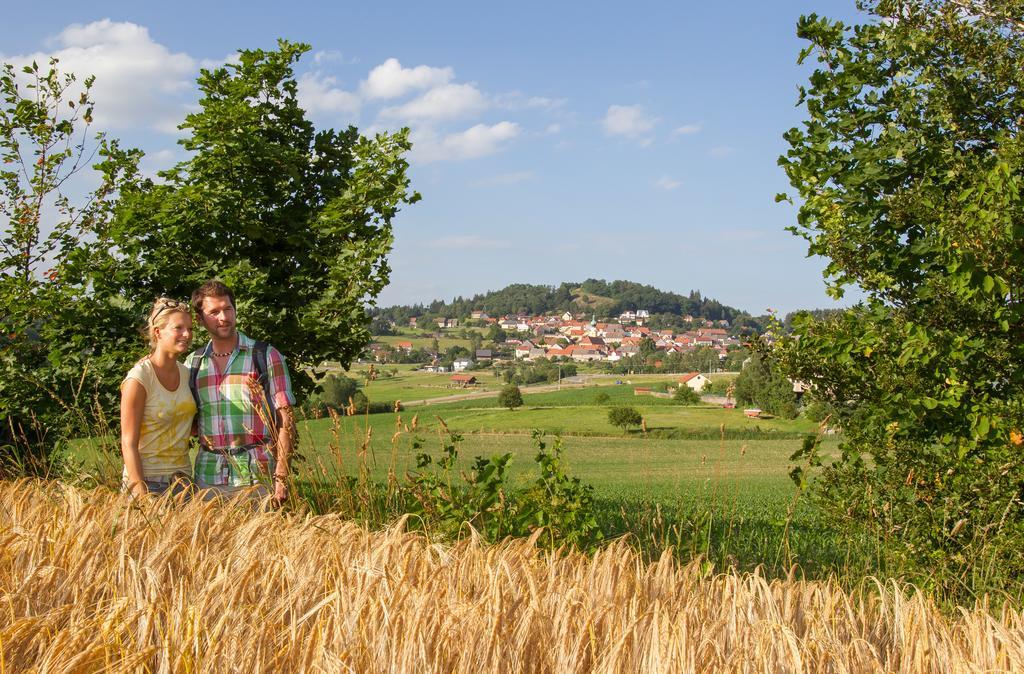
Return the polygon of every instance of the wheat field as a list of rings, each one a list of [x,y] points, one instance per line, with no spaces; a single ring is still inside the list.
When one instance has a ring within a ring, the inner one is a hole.
[[[173,507],[163,501],[138,505],[105,490],[83,491],[58,483],[0,483],[0,672],[155,672],[661,672],[927,672],[1024,671],[1024,622],[1021,611],[1005,606],[994,614],[981,606],[944,615],[925,597],[909,589],[869,582],[853,595],[830,583],[764,579],[756,574],[710,574],[698,563],[682,566],[668,554],[646,565],[625,544],[614,544],[593,556],[539,553],[527,540],[486,547],[470,539],[453,547],[436,545],[398,525],[386,532],[371,532],[337,518],[288,516],[199,502]]]

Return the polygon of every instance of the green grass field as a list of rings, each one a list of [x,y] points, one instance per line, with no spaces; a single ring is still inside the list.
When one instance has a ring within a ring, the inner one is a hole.
[[[774,422],[792,434],[791,438],[721,439],[706,425],[711,421],[746,422],[731,409],[650,407],[644,413],[676,414],[672,421],[700,430],[708,437],[692,439],[661,439],[605,428],[602,435],[564,435],[561,440],[568,473],[593,487],[602,529],[611,537],[628,535],[648,554],[655,555],[670,546],[688,559],[701,554],[720,565],[729,564],[749,569],[764,564],[767,573],[782,574],[795,563],[807,574],[819,576],[842,571],[852,575],[876,572],[871,549],[851,550],[851,542],[823,528],[813,507],[799,496],[789,476],[791,454],[802,444],[796,429],[811,430],[812,423]],[[317,475],[359,475],[363,467],[373,480],[384,481],[391,470],[399,479],[416,469],[416,453],[425,452],[437,458],[450,437],[438,420],[419,411],[307,422],[303,426],[306,461],[302,469]],[[555,442],[554,433],[569,426],[576,432],[598,429],[605,407],[585,406],[516,410],[478,409],[441,405],[428,410],[439,415],[458,439],[459,471],[466,471],[475,456],[489,457],[511,453],[510,488],[529,486],[538,476],[531,428],[546,430],[545,443]],[[823,454],[834,453],[838,440],[829,437],[823,441]],[[481,424],[500,426],[500,430],[484,431]]]
[[[390,401],[399,400],[406,403],[478,391],[498,391],[505,384],[489,369],[466,372],[477,377],[478,383],[474,388],[461,389],[451,384],[451,373],[427,373],[416,370],[421,366],[408,364],[374,366],[378,373],[377,379],[367,382],[365,378],[370,365],[354,364],[346,374],[359,382],[369,399],[373,401]],[[522,387],[528,405],[560,404],[552,401],[565,401],[565,405],[593,404],[598,388],[613,398],[616,403],[646,401],[642,404],[658,404],[664,401],[653,397],[640,398],[633,395],[633,387],[646,387],[662,384],[674,384],[680,375],[610,375],[591,378],[585,388],[566,384],[563,391],[580,391],[576,397],[564,398],[547,398],[545,394],[530,394],[530,387]],[[730,380],[736,376],[730,373],[717,373],[711,376],[713,381]],[[478,400],[474,406],[485,407],[497,403]]]
[[[468,389],[462,389],[452,384],[450,373],[429,373],[401,370],[393,376],[381,377],[367,383],[359,375],[366,367],[356,366],[348,374],[363,384],[363,390],[371,401],[390,401],[399,400],[405,402],[423,400],[466,393]],[[489,372],[475,373],[481,383],[469,391],[497,391],[504,384]],[[380,366],[380,370],[390,371],[394,366]]]
[[[851,542],[837,532],[824,530],[813,507],[800,498],[788,475],[791,455],[817,426],[805,420],[749,419],[740,410],[709,406],[683,406],[671,400],[634,395],[632,385],[615,385],[612,378],[603,385],[524,394],[524,407],[511,411],[497,406],[496,398],[468,400],[411,408],[397,413],[305,420],[299,423],[301,461],[294,464],[299,485],[317,483],[349,490],[354,478],[384,483],[390,474],[400,481],[416,470],[416,455],[425,452],[437,458],[454,433],[459,454],[458,470],[465,472],[475,458],[511,454],[509,488],[528,487],[538,476],[533,430],[541,430],[549,444],[560,434],[567,473],[593,486],[601,529],[610,537],[629,535],[644,552],[655,555],[670,546],[687,558],[703,554],[716,563],[751,568],[762,563],[770,573],[782,574],[794,563],[813,576],[841,572],[853,575],[876,572],[872,550],[851,549]],[[424,375],[400,369],[397,376],[372,382],[366,389],[377,399],[452,394],[445,386],[448,375]],[[83,474],[99,474],[101,481],[116,484],[121,468],[114,438],[106,437],[106,451],[96,450],[88,440],[75,444],[74,452]],[[635,406],[646,420],[647,433],[633,427],[627,432],[608,423],[607,410],[618,403]],[[835,452],[839,440],[826,436],[821,447],[826,454]]]
[[[589,483],[603,496],[646,497],[657,501],[700,500],[713,495],[731,499],[749,500],[755,492],[769,491],[776,495],[792,495],[792,484],[788,477],[789,457],[800,445],[799,439],[716,440],[712,439],[667,440],[620,435],[616,436],[561,436],[565,454],[572,474]],[[407,413],[341,420],[336,441],[331,420],[317,420],[303,424],[303,444],[308,459],[318,459],[354,469],[359,463],[358,449],[370,435],[366,456],[373,476],[383,478],[392,466],[399,475],[415,469],[415,454],[421,451],[439,453],[444,434],[436,420],[418,421],[418,431],[408,430],[413,415]],[[533,472],[533,458],[536,453],[529,428],[508,429],[500,433],[479,432],[461,433],[454,414],[445,418],[450,430],[462,436],[458,445],[463,461],[477,455],[487,457],[512,452],[512,476],[522,484]],[[547,441],[553,441],[555,434],[548,432]],[[833,446],[835,441],[826,441],[826,448]]]

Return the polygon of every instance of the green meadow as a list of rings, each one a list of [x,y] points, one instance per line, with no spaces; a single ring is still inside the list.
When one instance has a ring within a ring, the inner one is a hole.
[[[799,495],[789,476],[791,457],[807,436],[820,432],[816,424],[804,420],[750,419],[741,410],[709,405],[685,406],[670,399],[634,394],[634,388],[676,378],[647,376],[599,379],[600,384],[534,392],[524,386],[524,406],[512,411],[498,406],[496,397],[413,406],[400,412],[302,420],[299,424],[299,458],[294,467],[300,491],[304,484],[350,489],[354,480],[382,483],[416,473],[419,453],[440,457],[444,446],[454,442],[459,454],[457,470],[465,474],[475,457],[512,456],[508,469],[509,488],[528,487],[537,479],[535,432],[540,431],[545,443],[561,442],[566,472],[592,487],[601,527],[608,537],[628,536],[644,551],[656,555],[668,545],[686,557],[702,555],[717,564],[750,568],[763,564],[771,573],[784,574],[793,563],[809,574],[876,572],[874,553],[822,526],[814,507]],[[363,388],[373,400],[422,400],[461,392],[447,387],[450,375],[422,374],[399,366],[397,375],[370,381]],[[110,438],[100,438],[107,450],[97,450],[95,441],[77,442],[73,452],[84,474],[100,474],[103,481],[116,481],[121,465]],[[619,429],[608,422],[608,408],[617,405],[634,405],[644,418],[644,428]],[[822,435],[823,453],[835,452],[838,439]],[[484,371],[485,388],[497,391],[501,384]]]
[[[670,400],[633,396],[631,387],[594,387],[524,395],[524,407],[514,410],[500,409],[492,398],[411,408],[398,414],[380,414],[305,421],[302,425],[305,462],[301,470],[317,475],[364,475],[377,481],[417,471],[416,454],[441,455],[443,446],[454,438],[460,456],[459,469],[465,473],[474,458],[511,454],[510,487],[528,487],[536,478],[534,430],[542,431],[544,443],[561,442],[567,472],[593,487],[602,528],[610,537],[629,536],[644,551],[654,555],[669,546],[687,558],[702,555],[716,563],[749,568],[763,564],[770,573],[784,574],[795,563],[807,574],[824,575],[837,572],[866,573],[875,571],[873,551],[824,528],[813,505],[800,496],[789,477],[790,457],[807,435],[818,432],[815,424],[799,420],[751,420],[738,411],[709,406],[685,407]],[[607,423],[608,406],[627,401],[643,413],[648,430],[622,430]],[[835,451],[839,440],[824,436],[821,449],[827,455]],[[592,398],[603,391],[613,399],[607,404],[596,404]]]

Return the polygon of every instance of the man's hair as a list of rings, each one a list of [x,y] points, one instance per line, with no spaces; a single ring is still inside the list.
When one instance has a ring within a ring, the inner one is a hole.
[[[204,299],[208,297],[228,297],[232,306],[235,306],[235,300],[231,289],[222,282],[216,279],[211,279],[204,283],[192,293],[191,300],[193,307],[198,314],[202,314],[202,304]]]

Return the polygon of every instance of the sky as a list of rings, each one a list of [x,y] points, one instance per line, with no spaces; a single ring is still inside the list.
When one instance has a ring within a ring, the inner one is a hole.
[[[796,36],[796,21],[804,13],[863,23],[852,0],[737,0],[731,3],[655,2],[514,2],[236,2],[57,2],[9,6],[0,29],[0,61],[22,63],[56,54],[69,72],[95,75],[96,127],[147,153],[142,168],[152,174],[184,159],[176,126],[199,99],[194,82],[200,68],[220,66],[240,49],[273,48],[278,37],[312,45],[297,67],[300,101],[319,128],[356,126],[364,133],[410,127],[414,144],[410,158],[412,187],[424,198],[396,216],[391,282],[377,300],[383,306],[473,295],[515,283],[556,284],[593,278],[630,280],[685,294],[692,290],[752,313],[839,306],[825,294],[822,258],[806,258],[806,241],[785,230],[796,220],[796,207],[773,200],[776,192],[793,191],[776,160],[788,148],[781,134],[802,121],[805,112],[796,106],[798,86],[806,82],[812,68],[795,64],[803,44]]]

